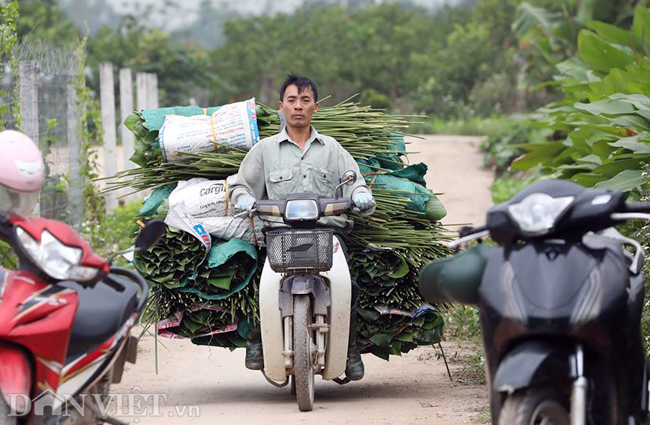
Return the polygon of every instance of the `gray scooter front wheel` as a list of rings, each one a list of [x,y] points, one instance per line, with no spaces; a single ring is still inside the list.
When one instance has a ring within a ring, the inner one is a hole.
[[[313,409],[314,397],[314,357],[313,352],[314,348],[312,324],[313,320],[311,304],[311,300],[309,295],[299,295],[294,298],[293,325],[294,375],[297,402],[300,411],[310,411]]]

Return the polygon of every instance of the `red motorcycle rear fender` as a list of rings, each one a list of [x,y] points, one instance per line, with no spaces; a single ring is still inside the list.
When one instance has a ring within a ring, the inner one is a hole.
[[[15,405],[15,410],[19,413],[23,413],[28,406],[28,402],[31,398],[31,386],[32,378],[31,367],[29,361],[23,352],[19,349],[4,345],[0,345],[0,391],[4,399],[9,406]]]

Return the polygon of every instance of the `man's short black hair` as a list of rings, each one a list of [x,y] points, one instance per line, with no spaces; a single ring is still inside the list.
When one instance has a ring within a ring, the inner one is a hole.
[[[291,85],[296,85],[300,94],[305,88],[310,87],[313,93],[315,102],[319,101],[318,100],[318,89],[316,84],[308,78],[302,76],[298,76],[293,74],[289,74],[281,87],[280,92],[280,101],[283,101],[285,92],[287,87]]]

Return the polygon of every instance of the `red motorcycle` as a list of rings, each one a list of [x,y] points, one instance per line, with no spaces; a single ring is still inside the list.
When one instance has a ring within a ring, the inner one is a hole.
[[[93,252],[88,244],[71,228],[64,223],[36,217],[28,218],[0,213],[0,238],[10,244],[20,261],[19,270],[11,271],[0,268],[0,416],[0,424],[26,423],[31,424],[60,423],[56,418],[69,420],[78,415],[77,423],[95,423],[108,420],[102,413],[111,383],[120,382],[126,360],[135,363],[137,339],[129,334],[144,307],[148,293],[147,284],[142,277],[128,269],[110,267],[109,263]],[[155,245],[165,228],[164,222],[150,222],[136,240],[136,251]]]
[[[42,183],[42,160],[33,142],[21,133],[6,131],[0,133],[0,208],[8,208],[9,212],[0,211],[0,240],[9,244],[20,262],[16,271],[0,269],[0,424],[70,424],[123,423],[106,415],[106,407],[110,385],[121,380],[126,361],[135,362],[137,339],[130,334],[147,300],[148,286],[142,277],[130,270],[115,267],[92,251],[89,245],[68,225],[54,220],[28,216],[37,199]],[[153,220],[140,233],[131,252],[145,250],[155,245],[165,231],[165,223]]]

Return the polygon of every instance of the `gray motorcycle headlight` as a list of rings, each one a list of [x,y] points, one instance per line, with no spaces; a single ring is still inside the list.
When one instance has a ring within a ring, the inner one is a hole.
[[[568,197],[554,198],[547,194],[543,193],[535,193],[528,196],[518,203],[508,206],[509,213],[519,226],[522,233],[527,236],[540,236],[548,233],[554,226],[557,219],[562,213],[573,201],[575,197]]]
[[[285,219],[290,220],[315,220],[319,218],[319,210],[317,202],[313,200],[291,200],[287,202],[285,210]]]

